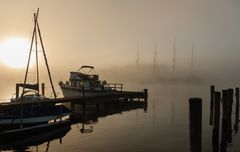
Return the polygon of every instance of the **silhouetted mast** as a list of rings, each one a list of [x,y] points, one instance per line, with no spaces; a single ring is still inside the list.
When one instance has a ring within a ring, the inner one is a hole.
[[[37,89],[39,95],[39,75],[38,55],[37,40],[37,36],[38,34],[39,38],[43,52],[45,63],[47,68],[48,74],[52,89],[55,99],[56,97],[56,93],[53,84],[49,67],[45,51],[44,47],[40,30],[38,20],[39,9],[38,8],[37,13],[34,13],[34,28],[31,42],[29,55],[27,64],[26,73],[25,73],[23,89],[22,95],[23,95],[26,87],[27,79],[29,68],[31,56],[34,41],[35,39],[36,55],[36,59],[37,75]]]
[[[34,28],[35,32],[34,30],[35,34],[35,47],[36,51],[35,49],[36,53],[36,64],[37,78],[37,82],[38,86],[37,84],[38,89],[37,87],[38,91],[38,96],[39,94],[39,70],[38,55],[38,49],[37,44],[38,46],[37,41],[37,30],[38,29]],[[36,14],[34,12],[34,18],[36,18]],[[39,8],[38,10],[37,14],[39,12]],[[34,21],[37,22],[37,19]]]
[[[50,69],[48,63],[46,54],[42,39],[41,32],[40,30],[38,21],[37,20],[37,24],[36,24],[38,32],[41,45],[43,52],[44,57],[46,66],[47,68],[49,78],[51,86],[54,96],[55,99],[57,97],[56,94],[53,84],[52,77],[51,76]]]
[[[39,12],[39,8],[37,11],[37,13],[34,13],[34,26],[31,42],[30,49],[28,59],[26,71],[24,79],[24,82],[22,95],[23,95],[25,91],[25,87],[27,80],[27,79],[29,68],[31,56],[33,44],[34,43],[34,39],[35,37],[36,39],[35,34],[37,34],[36,30],[37,22]],[[39,93],[39,88],[38,91]],[[39,85],[38,83],[37,85]]]

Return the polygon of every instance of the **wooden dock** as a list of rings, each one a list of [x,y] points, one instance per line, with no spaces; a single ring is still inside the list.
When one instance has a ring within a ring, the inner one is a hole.
[[[22,103],[16,102],[12,102],[0,103],[0,107],[7,106],[16,106],[21,104],[22,105],[41,104],[56,104],[63,103],[82,104],[94,104],[111,102],[118,101],[123,101],[136,102],[134,101],[141,102],[147,102],[148,95],[148,91],[149,90],[145,89],[144,90],[140,92],[128,91],[118,91],[112,92],[96,95],[91,96],[67,97],[51,99],[46,99],[45,101],[39,102],[26,102]]]

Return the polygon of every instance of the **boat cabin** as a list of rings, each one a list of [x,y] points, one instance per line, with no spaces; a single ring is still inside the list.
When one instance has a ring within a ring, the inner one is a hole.
[[[92,88],[100,88],[105,85],[106,81],[100,81],[99,79],[99,75],[95,74],[90,74],[94,67],[90,66],[83,66],[76,72],[70,72],[69,82],[67,82],[65,83],[73,87],[77,87]],[[85,69],[90,69],[86,73]]]

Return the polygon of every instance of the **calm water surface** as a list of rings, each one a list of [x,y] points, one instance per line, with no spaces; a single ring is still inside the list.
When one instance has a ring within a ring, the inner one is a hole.
[[[102,151],[117,151],[121,152],[125,151],[128,152],[136,151],[143,152],[147,151],[158,152],[160,151],[165,152],[189,152],[189,140],[188,99],[191,97],[203,97],[203,152],[211,152],[211,129],[208,124],[209,119],[209,86],[195,85],[133,85],[131,86],[125,86],[129,89],[140,90],[143,88],[148,88],[149,93],[147,113],[142,109],[128,111],[104,117],[98,118],[98,122],[93,124],[84,126],[86,129],[93,130],[88,133],[81,133],[82,124],[80,123],[72,125],[70,131],[66,131],[66,135],[61,139],[55,139],[49,142],[45,142],[37,146],[32,146],[25,150],[29,151],[56,151],[60,152],[73,151],[91,152]],[[6,96],[2,94],[2,97]]]

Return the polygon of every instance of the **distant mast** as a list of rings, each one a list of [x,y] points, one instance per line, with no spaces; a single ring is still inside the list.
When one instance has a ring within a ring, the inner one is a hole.
[[[136,63],[138,67],[139,64],[139,45],[137,48],[137,56]]]
[[[157,43],[155,41],[154,52],[153,65],[153,69],[155,70],[156,69],[157,59]]]
[[[173,61],[172,66],[172,78],[174,81],[175,77],[175,73],[176,65],[175,66],[176,60],[176,37],[174,38],[173,49],[173,56],[172,63]]]
[[[194,43],[192,43],[192,49],[191,62],[190,76],[191,78],[193,75],[194,61]]]

